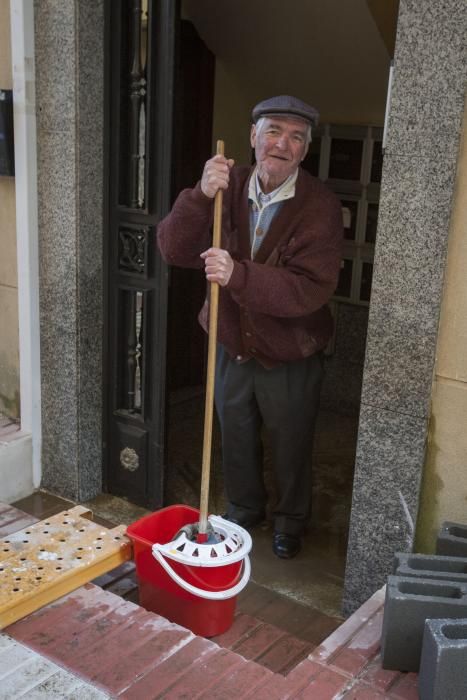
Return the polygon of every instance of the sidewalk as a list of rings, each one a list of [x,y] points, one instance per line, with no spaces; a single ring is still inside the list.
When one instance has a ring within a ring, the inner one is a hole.
[[[19,643],[6,634],[0,632],[0,700],[10,700],[23,697],[30,698],[68,698],[92,700],[105,700],[109,696],[81,680],[76,676]]]

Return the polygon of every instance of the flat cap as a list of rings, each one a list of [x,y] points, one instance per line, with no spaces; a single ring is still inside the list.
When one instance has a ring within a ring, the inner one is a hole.
[[[319,114],[317,110],[296,97],[285,95],[275,96],[259,103],[253,108],[252,115],[254,124],[262,117],[274,115],[292,116],[302,119],[307,122],[313,127],[317,126],[319,119]]]

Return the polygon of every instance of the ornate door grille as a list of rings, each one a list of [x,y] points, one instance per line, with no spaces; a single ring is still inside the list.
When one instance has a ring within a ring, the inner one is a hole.
[[[155,238],[155,225],[167,212],[170,206],[172,141],[172,114],[176,19],[179,11],[178,3],[171,0],[106,0],[106,162],[107,184],[105,252],[106,267],[106,320],[104,354],[105,384],[104,454],[106,491],[129,498],[133,502],[153,509],[162,505],[164,447],[166,310],[167,306],[167,270],[158,253]]]

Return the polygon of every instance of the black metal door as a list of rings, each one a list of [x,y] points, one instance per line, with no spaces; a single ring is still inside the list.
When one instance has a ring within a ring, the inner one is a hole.
[[[107,0],[106,5],[106,137],[106,167],[108,187],[105,216],[105,256],[106,264],[105,297],[104,392],[105,396],[104,435],[105,490],[150,508],[162,506],[165,421],[165,381],[167,285],[167,270],[158,253],[155,238],[155,226],[170,208],[171,186],[174,62],[179,3],[172,0]]]

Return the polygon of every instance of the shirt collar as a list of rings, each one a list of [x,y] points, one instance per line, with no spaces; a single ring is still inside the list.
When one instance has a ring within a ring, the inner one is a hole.
[[[248,195],[250,200],[260,209],[269,204],[289,199],[295,197],[295,186],[298,175],[298,169],[292,174],[276,189],[270,193],[266,194],[262,192],[259,180],[257,166],[252,174],[249,184],[249,191]]]

